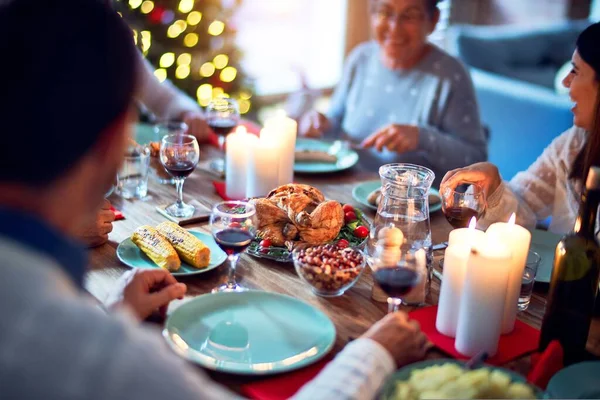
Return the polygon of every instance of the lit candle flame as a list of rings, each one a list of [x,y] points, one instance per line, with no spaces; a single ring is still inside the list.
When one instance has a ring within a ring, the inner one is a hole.
[[[247,134],[247,130],[245,126],[241,125],[236,128],[236,133],[239,134]]]
[[[474,230],[476,227],[476,222],[477,224],[476,217],[472,217],[469,224],[468,228],[472,230]]]
[[[508,224],[514,225],[516,220],[516,213],[513,213],[509,219]]]

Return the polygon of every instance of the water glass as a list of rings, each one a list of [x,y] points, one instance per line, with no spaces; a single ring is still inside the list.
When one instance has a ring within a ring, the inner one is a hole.
[[[140,199],[147,196],[148,188],[148,177],[150,158],[150,150],[146,147],[136,147],[128,151],[121,169],[118,173],[117,178],[116,193],[126,199]]]
[[[541,258],[537,253],[533,251],[529,251],[523,275],[520,293],[518,301],[518,311],[525,311],[528,307],[530,303],[532,293],[537,272]]]

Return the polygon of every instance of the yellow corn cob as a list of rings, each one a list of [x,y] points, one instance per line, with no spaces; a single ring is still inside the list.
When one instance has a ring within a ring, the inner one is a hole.
[[[145,225],[136,229],[131,238],[134,244],[161,268],[171,271],[178,271],[181,265],[181,261],[177,253],[171,244],[154,228],[150,226]]]
[[[182,260],[191,265],[197,268],[203,268],[207,267],[210,261],[210,250],[203,242],[186,230],[175,223],[168,221],[158,224],[157,228],[158,232],[166,238],[171,243]]]

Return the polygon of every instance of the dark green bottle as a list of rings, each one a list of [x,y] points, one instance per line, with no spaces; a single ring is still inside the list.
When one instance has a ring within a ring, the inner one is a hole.
[[[600,273],[600,248],[595,235],[595,225],[598,208],[600,201],[600,168],[592,167],[589,172],[574,229],[572,233],[566,235],[558,244],[556,248],[552,275],[545,314],[543,320],[540,341],[540,349],[544,350],[552,340],[559,340],[564,350],[565,356],[564,360],[566,365],[581,361],[586,358],[586,344],[598,289]]]

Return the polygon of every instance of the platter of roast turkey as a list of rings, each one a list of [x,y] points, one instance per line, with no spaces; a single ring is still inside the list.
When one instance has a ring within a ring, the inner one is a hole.
[[[265,198],[256,198],[249,200],[255,206],[258,223],[257,236],[248,249],[248,253],[254,256],[282,262],[292,262],[292,251],[296,249],[331,243],[343,247],[363,247],[369,234],[370,224],[360,210],[356,209],[349,204],[344,205],[337,201],[328,199],[317,189],[309,185],[297,184],[287,184],[272,190]]]

